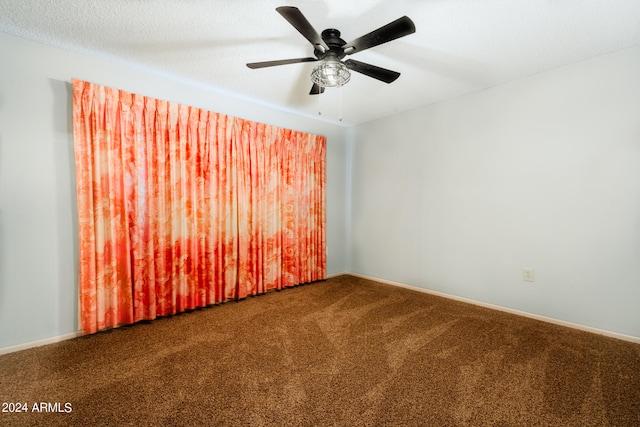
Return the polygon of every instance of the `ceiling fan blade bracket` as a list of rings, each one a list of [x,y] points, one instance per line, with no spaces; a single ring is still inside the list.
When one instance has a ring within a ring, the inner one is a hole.
[[[415,25],[411,19],[406,16],[404,16],[392,22],[352,41],[346,44],[343,48],[347,54],[351,54],[380,45],[405,36],[415,32]]]
[[[351,59],[344,61],[345,66],[349,69],[381,81],[387,83],[391,83],[397,79],[401,74],[398,72]]]
[[[318,95],[324,93],[325,89],[326,88],[322,87],[315,83],[313,83],[312,87],[309,93],[309,95]]]
[[[304,58],[298,58],[279,60],[268,61],[249,63],[245,64],[248,68],[255,69],[276,66],[291,64],[298,63],[310,62],[314,62],[318,60],[318,58],[306,57]]]
[[[291,6],[283,6],[276,8],[276,11],[282,15],[298,32],[302,35],[317,49],[317,46],[321,46],[322,49],[329,50],[329,48],[325,43],[320,35],[313,26],[306,18],[298,8]]]

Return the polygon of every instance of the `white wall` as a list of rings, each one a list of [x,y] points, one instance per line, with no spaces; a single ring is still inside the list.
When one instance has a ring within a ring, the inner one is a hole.
[[[355,272],[615,332],[640,337],[640,141],[640,46],[350,129],[294,115],[127,66],[71,53],[0,34],[0,299],[0,349],[71,333],[77,330],[77,235],[70,82],[72,77],[267,123],[328,136],[327,240],[328,273]],[[528,285],[521,280],[522,266],[534,267],[537,281]]]
[[[145,95],[199,107],[252,120],[327,136],[327,258],[328,275],[346,271],[345,207],[346,201],[346,130],[341,127],[279,111],[208,89],[169,79],[134,67],[79,55],[16,38],[0,33],[0,170],[0,349],[72,333],[78,330],[77,314],[77,222],[71,110],[71,78],[77,78]]]
[[[616,333],[640,338],[640,46],[515,81],[473,94],[358,126],[349,150],[351,180],[351,272],[389,280]],[[522,281],[522,267],[535,268],[535,283]]]

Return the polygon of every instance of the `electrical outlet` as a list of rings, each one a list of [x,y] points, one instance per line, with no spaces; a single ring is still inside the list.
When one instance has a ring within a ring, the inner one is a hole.
[[[535,278],[534,269],[525,267],[523,269],[523,281],[532,282],[534,282]]]

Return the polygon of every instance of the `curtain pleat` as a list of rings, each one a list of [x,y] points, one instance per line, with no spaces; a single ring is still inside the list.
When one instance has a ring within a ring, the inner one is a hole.
[[[298,284],[324,279],[326,275],[325,202],[325,137],[284,129],[122,91],[73,79],[73,118],[76,164],[80,247],[80,305],[82,329],[88,333],[167,315]]]

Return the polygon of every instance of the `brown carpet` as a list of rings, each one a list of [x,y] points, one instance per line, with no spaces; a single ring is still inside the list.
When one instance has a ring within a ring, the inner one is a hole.
[[[640,426],[640,345],[567,328],[480,307],[349,276],[342,276],[316,283],[50,345],[0,356],[0,399],[6,411],[9,402],[27,403],[29,413],[0,413],[0,425],[94,425],[144,425],[366,426],[399,425],[434,426]],[[32,412],[43,401],[48,412]]]

